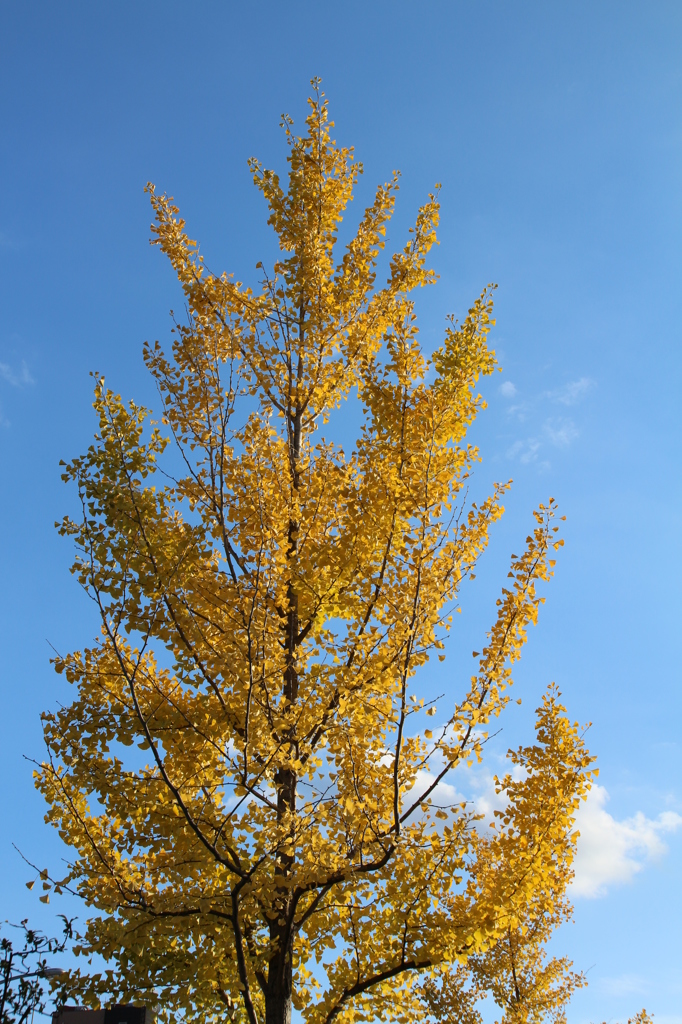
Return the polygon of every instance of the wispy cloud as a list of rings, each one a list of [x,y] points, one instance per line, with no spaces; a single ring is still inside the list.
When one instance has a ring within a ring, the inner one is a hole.
[[[552,444],[558,447],[568,447],[578,436],[578,431],[572,420],[560,418],[551,418],[545,421],[543,429],[547,437]]]
[[[560,417],[554,417],[546,420],[543,425],[541,435],[516,440],[507,450],[506,454],[509,459],[517,459],[523,464],[537,463],[541,468],[548,468],[550,464],[546,459],[540,461],[541,456],[548,445],[558,448],[568,448],[573,441],[579,436],[579,431],[572,420]]]
[[[577,404],[583,397],[597,385],[591,378],[583,377],[575,381],[566,384],[557,390],[549,391],[545,394],[548,398],[567,406],[571,406]]]
[[[629,883],[650,862],[663,856],[668,850],[661,836],[676,832],[682,825],[682,816],[672,811],[663,812],[654,819],[648,818],[641,812],[621,821],[616,820],[605,808],[609,798],[607,790],[602,786],[594,785],[586,801],[580,808],[577,815],[577,826],[580,832],[575,869],[575,877],[572,887],[574,895],[593,898],[605,895],[609,886]]]
[[[36,383],[31,375],[26,362],[22,360],[20,371],[16,371],[8,364],[0,362],[0,377],[10,384],[15,387],[21,387],[30,385]]]
[[[15,250],[23,249],[26,244],[26,238],[17,235],[0,227],[0,249]]]
[[[522,464],[527,464],[536,461],[541,447],[541,442],[536,438],[531,437],[524,440],[518,440],[507,450],[507,457],[513,459],[517,457]]]
[[[520,423],[532,422],[544,404],[546,412],[542,427],[538,424],[533,435],[516,441],[508,447],[506,454],[508,458],[517,460],[523,464],[535,463],[538,469],[547,469],[550,465],[547,456],[547,450],[552,448],[567,449],[579,435],[579,431],[573,419],[559,415],[546,416],[548,403],[562,405],[568,407],[575,405],[597,385],[591,378],[585,376],[569,382],[557,389],[545,391],[532,398],[511,402],[506,409],[506,415]],[[506,381],[498,387],[499,394],[510,400],[518,396],[518,388],[510,381]]]
[[[609,977],[605,976],[601,978],[599,983],[601,988],[609,995],[615,996],[626,995],[639,995],[646,994],[648,987],[645,980],[642,976],[630,973],[626,973],[615,977]]]

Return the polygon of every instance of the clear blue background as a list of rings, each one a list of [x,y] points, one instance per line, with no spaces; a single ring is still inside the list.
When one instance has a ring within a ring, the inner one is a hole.
[[[0,6],[0,537],[1,768],[0,919],[26,916],[52,929],[58,901],[45,908],[22,885],[30,875],[11,846],[14,841],[31,859],[54,866],[62,854],[32,787],[29,757],[41,758],[39,712],[67,695],[50,670],[48,641],[62,652],[89,643],[97,627],[91,608],[68,574],[71,552],[52,525],[74,502],[60,481],[58,461],[84,451],[94,430],[89,370],[104,371],[111,385],[137,400],[155,400],[139,356],[143,339],[169,340],[169,308],[183,306],[169,266],[148,244],[150,209],[142,188],[148,179],[175,196],[211,267],[254,281],[256,261],[273,252],[261,200],[250,183],[245,159],[252,154],[282,171],[285,148],[277,120],[284,110],[302,124],[310,76],[321,74],[340,143],[354,145],[366,171],[351,216],[357,217],[378,182],[400,167],[404,181],[389,244],[401,246],[414,212],[436,180],[443,182],[441,244],[433,258],[441,283],[418,298],[426,346],[436,343],[446,312],[462,314],[487,281],[498,281],[496,344],[505,373],[485,385],[490,407],[475,431],[484,457],[477,481],[515,478],[515,488],[481,574],[465,600],[449,679],[454,683],[487,624],[510,551],[522,544],[534,505],[553,494],[567,515],[567,545],[517,678],[524,706],[507,725],[509,742],[529,731],[530,713],[549,678],[559,681],[572,714],[594,723],[590,735],[615,820],[682,810],[680,730],[680,333],[682,249],[682,6],[677,2],[508,2],[182,3],[2,2]],[[589,974],[590,988],[573,1000],[570,1023],[627,1017],[645,1003],[662,1024],[682,1021],[682,978],[680,973],[682,833],[667,836],[668,852],[598,900],[577,899],[576,920],[557,940]],[[567,384],[586,381],[573,405]],[[507,398],[498,389],[505,380],[517,390]]]

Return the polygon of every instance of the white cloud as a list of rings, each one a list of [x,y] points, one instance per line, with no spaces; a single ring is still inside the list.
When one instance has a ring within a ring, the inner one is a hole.
[[[9,364],[0,362],[0,377],[9,383],[13,386],[18,387],[33,384],[34,382],[27,365],[22,359],[21,369],[18,373],[13,370]]]
[[[463,801],[463,798],[452,785],[443,781],[438,784],[431,795],[431,799],[435,805],[446,806]],[[422,796],[435,780],[435,776],[428,769],[420,769],[417,774],[414,785],[406,795],[410,803]],[[406,806],[408,801],[404,796],[403,801]]]
[[[469,769],[470,781],[471,786],[474,791],[473,802],[477,814],[483,815],[484,819],[479,828],[487,828],[494,819],[494,812],[507,806],[508,801],[505,792],[497,793],[492,772]],[[504,774],[511,768],[512,777],[518,777],[517,766],[511,766],[505,758],[500,764]]]
[[[506,381],[501,384],[498,390],[500,394],[507,398],[513,398],[517,393],[517,389],[515,385],[510,381]]]
[[[569,406],[573,405],[580,401],[595,385],[594,381],[587,377],[583,377],[578,380],[568,383],[558,390],[548,392],[547,397],[562,404]]]
[[[674,832],[682,826],[682,816],[670,811],[661,813],[656,819],[648,818],[641,812],[619,822],[604,808],[609,798],[607,789],[595,784],[578,812],[576,822],[580,835],[575,866],[575,877],[572,887],[574,895],[592,898],[604,896],[609,885],[629,883],[647,862],[661,857],[667,849],[661,835]]]
[[[507,451],[507,457],[512,458],[518,457],[523,465],[536,461],[541,446],[541,442],[535,438],[527,438],[529,439],[516,441]]]
[[[571,419],[554,418],[545,420],[544,429],[551,443],[559,447],[568,447],[573,440],[578,436],[578,431]]]

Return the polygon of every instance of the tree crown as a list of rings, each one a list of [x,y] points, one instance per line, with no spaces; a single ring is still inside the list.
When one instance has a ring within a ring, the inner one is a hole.
[[[208,269],[171,200],[148,187],[156,218],[153,241],[167,254],[185,294],[188,322],[176,325],[171,357],[156,342],[143,351],[161,398],[161,423],[97,382],[94,403],[100,426],[93,446],[63,470],[81,494],[82,518],[60,524],[79,549],[74,571],[100,610],[103,634],[94,646],[55,662],[78,689],[72,706],[44,716],[49,757],[37,775],[53,821],[76,853],[66,879],[99,913],[91,919],[81,947],[116,963],[116,971],[73,980],[89,997],[140,998],[152,986],[170,1012],[213,1019],[226,1013],[252,1023],[289,1021],[292,1002],[311,1023],[386,1017],[403,1021],[431,1006],[433,978],[445,978],[453,1000],[457,965],[479,956],[479,977],[504,969],[485,957],[511,935],[521,940],[532,923],[559,919],[574,848],[573,813],[589,785],[591,759],[553,690],[538,711],[538,743],[515,754],[525,778],[498,782],[503,810],[494,829],[479,829],[471,806],[459,798],[443,806],[440,786],[451,772],[482,754],[486,726],[508,703],[511,672],[541,602],[535,584],[552,576],[556,504],[541,505],[522,555],[515,556],[476,670],[457,697],[450,693],[435,736],[423,718],[439,711],[415,692],[414,673],[443,648],[462,582],[471,577],[502,507],[503,483],[482,504],[466,504],[466,481],[479,453],[464,437],[482,403],[476,384],[497,365],[486,340],[493,321],[491,288],[476,300],[463,322],[448,320],[443,343],[429,359],[420,349],[412,291],[436,280],[426,262],[439,223],[436,192],[422,206],[405,247],[391,258],[387,282],[377,287],[377,265],[398,186],[397,175],[379,189],[339,259],[337,232],[361,168],[331,137],[326,102],[317,92],[300,138],[284,118],[290,172],[286,192],[277,175],[251,160],[253,180],[265,197],[282,254],[257,291]],[[329,416],[355,394],[363,420],[351,452],[328,437]],[[163,463],[169,443],[175,446],[183,469],[172,476]]]

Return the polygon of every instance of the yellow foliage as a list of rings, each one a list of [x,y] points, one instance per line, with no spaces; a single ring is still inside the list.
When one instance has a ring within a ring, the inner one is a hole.
[[[479,454],[464,438],[482,403],[476,383],[497,365],[486,339],[492,323],[491,288],[477,298],[462,324],[449,320],[443,343],[429,360],[420,348],[411,292],[436,280],[426,263],[439,218],[435,191],[421,209],[406,245],[388,261],[387,281],[377,286],[377,266],[398,187],[397,175],[379,189],[339,259],[337,231],[362,167],[331,139],[326,102],[316,93],[301,138],[283,121],[289,152],[289,185],[252,160],[252,177],[267,203],[282,255],[256,289],[209,271],[171,200],[148,187],[155,214],[154,241],[170,259],[184,292],[189,321],[177,326],[170,356],[156,342],[143,353],[162,400],[159,421],[96,381],[97,436],[88,453],[65,466],[64,479],[77,485],[83,517],[60,524],[79,550],[73,571],[99,609],[103,631],[94,646],[55,661],[75,690],[73,703],[43,718],[49,757],[36,776],[52,821],[74,853],[66,880],[93,909],[80,949],[103,956],[108,970],[71,977],[85,1001],[146,999],[153,988],[168,1017],[288,1022],[293,1004],[310,1024],[376,1019],[411,1020],[444,1000],[474,1014],[474,993],[481,986],[493,991],[510,1020],[538,1020],[537,1007],[554,1009],[578,982],[561,961],[542,966],[541,943],[562,914],[575,841],[573,814],[589,784],[591,759],[552,691],[539,709],[537,743],[512,755],[524,778],[498,780],[502,808],[495,829],[485,830],[467,805],[437,806],[437,786],[459,766],[481,757],[486,727],[507,705],[512,666],[539,611],[538,583],[552,576],[556,504],[540,506],[522,554],[515,557],[471,681],[439,706],[441,726],[426,732],[421,716],[435,711],[415,694],[415,674],[444,644],[463,579],[472,577],[508,485],[499,483],[481,505],[466,504],[467,477]],[[362,420],[352,452],[329,439],[335,410],[354,401]],[[503,964],[513,961],[527,1014],[518,1013]]]

